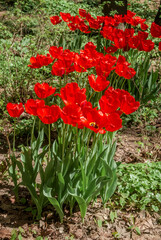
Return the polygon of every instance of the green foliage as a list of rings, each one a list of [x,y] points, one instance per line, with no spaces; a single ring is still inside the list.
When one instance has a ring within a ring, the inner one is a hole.
[[[116,192],[113,197],[112,200],[115,204],[119,206],[123,209],[131,206],[141,210],[145,209],[149,209],[149,210],[158,212],[161,207],[161,193],[160,195],[161,189],[160,181],[161,175],[161,162],[155,162],[153,163],[147,163],[141,164],[143,163],[133,164],[121,164],[118,169],[118,186]]]
[[[157,119],[161,110],[161,94],[159,94],[156,98],[156,99],[149,101],[144,107],[144,105],[140,107],[138,111],[133,113],[134,114],[124,116],[123,119],[123,123],[125,127],[129,124],[128,123],[132,124],[132,123],[136,124],[140,124],[144,129],[145,127],[146,134],[152,134],[154,131],[157,132],[157,130],[154,125],[155,119]]]
[[[137,52],[133,50],[129,52],[128,57],[129,58],[132,65],[136,70],[136,74],[133,79],[127,80],[126,84],[127,86],[127,90],[134,96],[137,101],[140,101],[140,103],[145,105],[149,100],[155,99],[160,88],[160,85],[158,81],[158,71],[149,70],[151,65],[150,61],[150,57],[149,53],[135,53]]]
[[[155,3],[156,5],[157,3],[158,2],[153,2],[150,0],[144,1],[144,4],[141,2],[137,0],[131,0],[129,1],[130,5],[128,8],[130,10],[134,12],[138,15],[142,17],[143,18],[147,19],[149,21],[154,21],[155,15],[156,17],[157,9],[158,8],[152,7],[154,8],[150,8],[149,5],[152,4],[153,4],[153,7]]]
[[[51,150],[49,145],[42,147],[44,140],[44,129],[41,130],[37,139],[32,142],[31,147],[22,147],[21,161],[17,160],[13,154],[10,176],[12,177],[16,191],[17,189],[16,165],[20,172],[20,181],[19,185],[23,185],[26,186],[31,195],[31,197],[37,208],[37,218],[40,219],[43,207],[50,202],[53,206],[58,214],[62,223],[64,214],[63,209],[64,204],[70,206],[70,214],[76,202],[79,206],[81,212],[82,220],[85,217],[88,205],[93,200],[100,194],[104,205],[113,194],[116,188],[117,179],[116,172],[116,164],[113,159],[116,148],[116,142],[113,142],[114,133],[107,133],[105,136],[94,134],[88,129],[85,129],[82,137],[82,130],[61,124],[58,127],[58,139],[54,141]],[[91,148],[89,148],[89,144],[91,137],[94,137]],[[104,142],[106,137],[108,145]],[[36,180],[40,175],[40,181]]]

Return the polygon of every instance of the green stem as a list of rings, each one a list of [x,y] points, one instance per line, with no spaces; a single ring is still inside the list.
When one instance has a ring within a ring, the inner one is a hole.
[[[89,144],[91,136],[91,134],[90,132],[88,137],[87,144],[87,151],[88,153]]]
[[[14,192],[16,197],[16,201],[18,201],[19,200],[18,193],[17,176],[16,169],[16,158],[14,153],[16,149],[15,148],[15,134],[16,136],[15,131],[16,133],[15,129],[16,131],[15,127],[16,123],[16,119],[14,119],[14,129],[13,144],[13,153],[11,157],[10,155],[11,163],[11,167],[9,169],[10,176],[11,176],[14,183]]]
[[[74,153],[73,151],[74,155],[75,155],[77,147],[78,135],[78,124],[76,127],[76,133],[75,138],[76,136],[75,141],[75,142]]]
[[[65,84],[67,84],[67,78],[66,69],[65,72],[64,76]]]
[[[60,88],[61,90],[62,84],[62,78],[60,77],[59,82]]]
[[[62,162],[64,160],[64,156],[65,146],[65,138],[66,126],[64,122],[63,124],[63,140],[62,153]]]
[[[13,152],[15,152],[15,128],[16,120],[14,118],[14,130],[13,143]]]
[[[112,87],[115,88],[115,84],[116,80],[118,77],[117,73],[112,83]]]
[[[34,133],[34,129],[35,125],[36,117],[34,117],[33,125],[31,135],[31,146],[33,142]]]
[[[123,89],[123,87],[126,81],[126,80],[125,78],[122,82],[121,88],[119,89]]]
[[[41,129],[41,120],[39,118],[39,133]]]
[[[48,126],[48,135],[49,145],[48,158],[48,164],[50,160],[50,155],[51,141],[51,136],[50,123]]]
[[[88,103],[90,101],[93,96],[95,92],[93,92],[89,98]]]
[[[112,83],[112,81],[115,71],[113,69],[113,72],[109,75],[111,75],[110,77],[110,81],[109,79],[110,83]]]

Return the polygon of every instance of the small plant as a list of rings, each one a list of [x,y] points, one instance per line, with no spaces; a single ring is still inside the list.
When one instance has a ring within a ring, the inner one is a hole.
[[[112,200],[118,205],[122,207],[124,209],[128,204],[129,208],[131,206],[135,207],[139,209],[149,209],[153,211],[158,212],[161,206],[161,196],[160,192],[161,188],[160,187],[159,180],[161,176],[161,163],[159,162],[149,163],[144,164],[140,163],[136,164],[120,165],[118,171],[118,184],[117,193]]]

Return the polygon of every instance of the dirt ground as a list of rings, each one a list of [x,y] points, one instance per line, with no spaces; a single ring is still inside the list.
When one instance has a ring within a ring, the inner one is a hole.
[[[47,209],[44,211],[42,219],[38,222],[35,222],[32,218],[31,212],[27,212],[23,209],[27,207],[23,204],[16,204],[15,199],[12,193],[12,186],[5,181],[1,181],[0,184],[0,239],[37,239],[38,235],[43,237],[39,239],[55,239],[60,240],[73,239],[90,240],[94,239],[103,240],[119,239],[126,240],[130,239],[137,240],[161,240],[161,233],[160,216],[156,213],[150,214],[145,211],[137,212],[134,210],[128,210],[124,211],[117,210],[117,217],[111,222],[110,215],[110,210],[107,208],[103,208],[100,199],[98,199],[94,206],[89,206],[87,214],[83,224],[81,220],[80,212],[76,210],[74,214],[70,217],[67,209],[63,224],[61,224],[55,214]],[[24,198],[28,199],[28,193],[22,188],[20,195]],[[15,229],[16,236],[21,235],[22,238],[13,238],[13,229]],[[136,230],[137,226],[140,230],[141,235],[138,235]]]

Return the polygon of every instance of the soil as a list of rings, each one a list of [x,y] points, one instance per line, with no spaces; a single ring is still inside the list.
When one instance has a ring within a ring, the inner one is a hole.
[[[129,210],[123,211],[117,210],[117,217],[112,221],[110,218],[110,210],[107,208],[103,208],[100,199],[98,199],[94,206],[89,206],[87,214],[83,224],[81,219],[80,212],[76,210],[74,214],[71,217],[66,209],[66,214],[64,218],[64,222],[61,224],[54,212],[49,211],[49,209],[44,210],[42,219],[38,222],[33,220],[31,212],[27,211],[27,206],[23,204],[17,204],[12,192],[13,186],[6,181],[0,181],[0,239],[11,239],[11,236],[13,237],[13,232],[16,236],[21,235],[22,238],[12,238],[13,239],[37,239],[38,235],[42,237],[41,239],[52,239],[63,240],[70,239],[93,240],[91,239],[106,240],[118,239],[126,240],[130,239],[137,240],[161,240],[161,233],[160,216],[156,213],[149,213],[145,211],[137,212],[134,210]],[[20,197],[29,201],[29,196],[25,189],[21,189],[20,193]],[[136,231],[138,226],[141,235]]]

